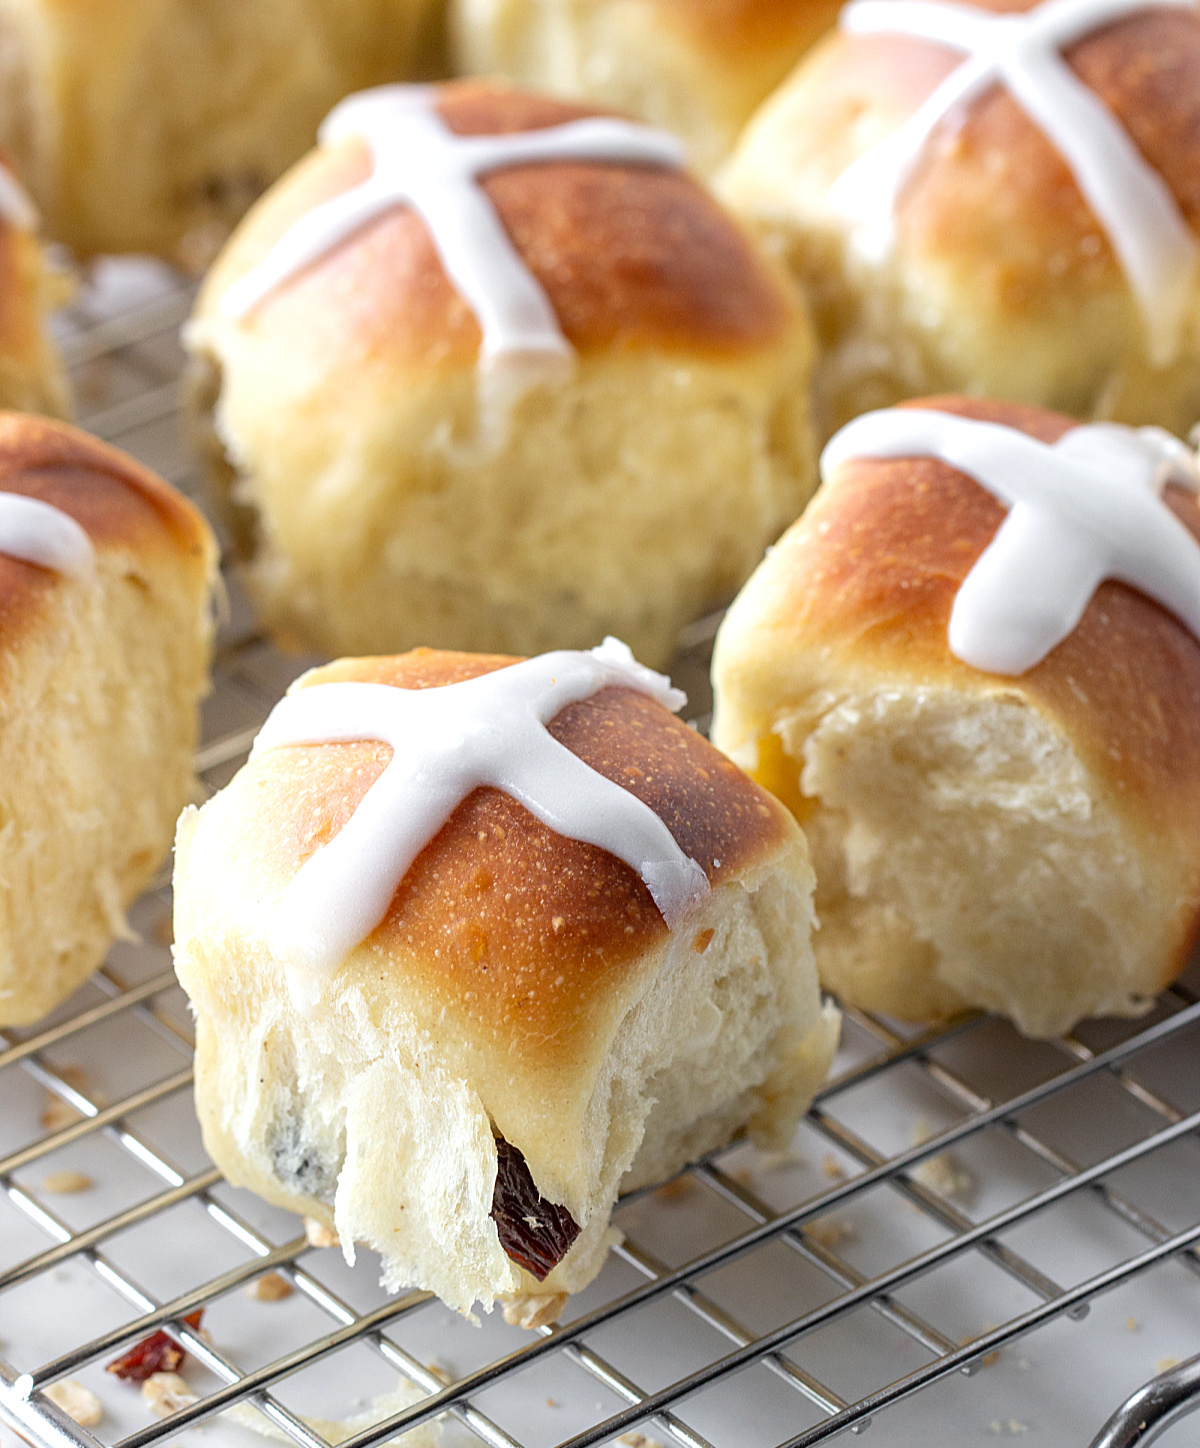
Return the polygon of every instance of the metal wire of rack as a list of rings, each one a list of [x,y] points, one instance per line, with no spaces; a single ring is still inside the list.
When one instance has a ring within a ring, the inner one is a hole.
[[[223,1445],[251,1445],[262,1432],[308,1448],[370,1448],[436,1422],[446,1443],[512,1448],[648,1441],[694,1448],[801,1448],[870,1427],[889,1445],[1021,1435],[1029,1444],[1086,1444],[1124,1393],[1132,1396],[1095,1441],[1106,1448],[1149,1442],[1200,1403],[1200,1076],[1200,1000],[1186,983],[1170,988],[1145,1020],[1094,1022],[1061,1042],[1025,1042],[1000,1021],[975,1017],[919,1033],[852,1010],[837,1065],[789,1151],[772,1158],[736,1143],[663,1187],[624,1199],[615,1218],[626,1235],[596,1284],[571,1302],[560,1323],[527,1333],[490,1318],[479,1331],[421,1291],[385,1297],[369,1261],[348,1269],[337,1252],[313,1246],[296,1220],[228,1186],[204,1156],[190,1105],[191,1024],[169,965],[169,879],[164,871],[132,913],[141,944],[122,943],[83,990],[38,1028],[0,1034],[0,1420],[43,1448],[149,1448],[200,1426]],[[176,337],[192,295],[183,279],[146,264],[103,265],[61,320],[84,426],[141,457],[190,494],[202,491],[176,417],[181,355]],[[302,664],[269,647],[233,585],[198,765],[206,789],[219,788],[242,761],[261,719]],[[191,1399],[160,1421],[104,1365],[159,1329],[187,1351]],[[702,708],[712,623],[700,623],[684,639],[677,672]],[[45,1391],[71,1377],[95,1390],[105,1418],[81,1428]],[[89,1189],[59,1194],[50,1167],[73,1167]],[[246,1295],[268,1273],[283,1281],[272,1302]],[[204,1328],[184,1320],[204,1308]]]

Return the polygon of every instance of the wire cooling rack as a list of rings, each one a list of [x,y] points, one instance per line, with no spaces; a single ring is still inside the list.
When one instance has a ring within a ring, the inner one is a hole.
[[[1200,1396],[1200,1001],[1185,983],[1166,992],[1143,1021],[1090,1023],[1061,1042],[1027,1042],[998,1020],[976,1017],[924,1034],[850,1011],[834,1074],[786,1152],[766,1157],[744,1143],[718,1153],[666,1186],[624,1199],[615,1218],[626,1235],[595,1284],[571,1302],[559,1325],[527,1333],[494,1316],[472,1324],[420,1291],[387,1298],[367,1253],[351,1271],[337,1250],[312,1245],[298,1220],[228,1186],[204,1155],[191,1105],[191,1022],[170,968],[170,888],[165,871],[131,914],[141,942],[117,944],[103,969],[45,1024],[0,1035],[0,1424],[45,1448],[147,1448],[200,1432],[221,1448],[253,1448],[267,1435],[308,1448],[372,1448],[413,1431],[413,1442],[517,1448],[651,1443],[697,1448],[795,1448],[866,1430],[880,1445],[967,1445],[1011,1437],[1051,1448],[1195,1442],[1177,1423]],[[189,494],[200,491],[175,415],[181,358],[176,335],[192,296],[183,280],[149,263],[102,264],[60,321],[84,425],[147,461]],[[269,648],[233,587],[198,767],[207,789],[219,788],[237,768],[260,721],[302,664]],[[104,1366],[160,1329],[184,1349],[187,1390],[164,1419]],[[702,711],[712,620],[688,631],[675,672]],[[104,1416],[82,1428],[46,1392],[67,1379],[91,1389]]]

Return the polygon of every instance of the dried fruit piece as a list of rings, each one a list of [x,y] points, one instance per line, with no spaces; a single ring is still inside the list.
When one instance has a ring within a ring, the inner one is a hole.
[[[187,1353],[164,1331],[160,1330],[140,1342],[106,1366],[106,1371],[116,1375],[125,1381],[143,1383],[157,1373],[173,1374],[183,1361]],[[189,1326],[198,1330],[202,1317],[202,1310],[197,1310],[182,1320]]]
[[[44,1390],[45,1396],[81,1427],[92,1427],[98,1425],[104,1415],[100,1400],[92,1391],[76,1380],[65,1379],[51,1384]]]
[[[152,1413],[157,1417],[165,1418],[198,1401],[198,1396],[178,1373],[171,1371],[160,1371],[152,1374],[142,1384],[141,1391],[143,1399]]]
[[[497,1171],[491,1215],[497,1226],[501,1246],[510,1259],[527,1270],[541,1282],[565,1256],[581,1230],[565,1207],[547,1201],[539,1194],[522,1153],[501,1137],[496,1139]]]

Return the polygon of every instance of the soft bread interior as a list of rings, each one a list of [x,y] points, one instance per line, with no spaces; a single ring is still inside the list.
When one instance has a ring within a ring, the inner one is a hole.
[[[1177,922],[1164,917],[1160,902],[1173,896],[1151,853],[1137,848],[1125,821],[1063,732],[1016,691],[994,690],[974,693],[890,684],[826,700],[821,709],[778,718],[758,748],[761,771],[791,782],[792,801],[809,839],[818,878],[816,956],[823,983],[850,1003],[909,1019],[924,1020],[970,1006],[1003,1011],[1028,1035],[1054,1035],[1089,1014],[1137,1014],[1155,991]]]
[[[571,381],[527,394],[502,428],[503,443],[481,448],[476,369],[426,370],[399,387],[390,375],[375,391],[365,375],[343,407],[324,402],[325,375],[272,371],[270,407],[263,407],[253,347],[231,332],[224,340],[223,378],[209,371],[193,392],[203,418],[209,403],[220,456],[213,476],[231,482],[242,539],[257,538],[246,581],[271,629],[286,643],[313,645],[334,655],[400,651],[415,645],[528,654],[552,648],[591,646],[611,631],[651,665],[667,661],[680,627],[730,597],[807,498],[815,481],[807,406],[808,343],[800,338],[787,354],[737,362],[628,353],[581,358]]]
[[[175,819],[195,788],[193,761],[200,699],[206,689],[210,626],[205,568],[170,555],[151,560],[112,547],[98,552],[96,582],[58,585],[36,619],[7,642],[0,683],[0,1024],[33,1022],[64,998],[99,965],[113,938],[127,933],[124,910],[140,893],[169,850]]]
[[[820,1005],[809,954],[812,877],[801,841],[790,842],[783,856],[714,892],[703,913],[643,963],[640,988],[612,1031],[582,1122],[587,1173],[565,1204],[583,1229],[568,1254],[541,1284],[505,1256],[491,1215],[497,1153],[488,1102],[455,1072],[452,1027],[443,1041],[417,1029],[402,999],[359,954],[344,965],[326,1001],[308,1018],[296,1015],[279,966],[253,938],[234,939],[213,912],[193,847],[198,816],[190,812],[182,819],[177,844],[176,964],[198,1020],[197,1101],[208,1150],[228,1176],[283,1206],[333,1223],[350,1258],[359,1242],[380,1252],[386,1286],[425,1286],[462,1311],[512,1296],[544,1297],[579,1290],[597,1274],[612,1236],[609,1215],[619,1187],[661,1179],[743,1127],[772,1142],[786,1137],[826,1071],[836,1043],[837,1013]],[[529,1125],[542,1151],[561,1125],[551,1101]],[[513,1145],[530,1151],[530,1141],[514,1134]]]

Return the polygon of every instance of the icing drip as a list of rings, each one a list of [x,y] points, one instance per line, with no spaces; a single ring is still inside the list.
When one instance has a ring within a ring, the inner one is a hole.
[[[611,637],[591,652],[555,651],[458,684],[415,690],[365,683],[331,683],[294,690],[275,707],[257,738],[251,757],[280,746],[375,740],[391,745],[393,757],[338,835],[308,858],[283,892],[269,926],[273,951],[288,964],[289,987],[299,1009],[312,1009],[325,981],[381,921],[410,865],[468,795],[481,785],[502,789],[558,834],[603,848],[637,870],[670,928],[680,923],[709,888],[705,871],[682,851],[659,816],[635,796],[592,769],[552,737],[545,727],[566,705],[587,698],[611,684],[635,688],[677,712],[686,699],[667,679],[637,664],[627,647]]]
[[[0,553],[72,577],[88,577],[94,568],[94,549],[88,534],[77,521],[61,510],[39,499],[0,491]]]
[[[413,207],[425,221],[448,277],[475,314],[482,333],[480,365],[484,373],[506,366],[514,375],[518,394],[543,381],[561,379],[574,356],[546,293],[518,253],[479,180],[499,168],[560,160],[608,162],[678,168],[686,161],[682,143],[665,132],[613,118],[592,118],[536,130],[499,135],[459,136],[449,129],[435,111],[436,88],[396,85],[366,91],[343,100],[324,121],[318,137],[329,146],[352,136],[363,139],[370,150],[374,170],[364,182],[319,205],[287,231],[265,258],[227,290],[221,306],[230,317],[243,318],[263,298],[381,214],[401,204]],[[500,382],[491,389],[498,394],[514,391],[513,382]]]
[[[854,0],[841,11],[840,26],[851,33],[894,33],[920,37],[966,52],[966,58],[895,133],[849,166],[832,186],[829,199],[857,228],[856,245],[874,261],[884,257],[893,243],[896,200],[937,126],[949,117],[961,125],[968,104],[996,83],[1004,86],[1065,159],[1081,192],[1108,237],[1142,313],[1152,362],[1167,366],[1176,354],[1200,255],[1200,246],[1163,178],[1148,164],[1114,114],[1074,73],[1058,52],[1089,34],[1139,10],[1168,7],[1195,11],[1195,0],[1046,0],[1024,13],[995,14],[941,0]]]
[[[949,626],[950,651],[974,668],[1016,676],[1039,664],[1076,627],[1097,587],[1107,578],[1123,582],[1162,604],[1200,641],[1200,545],[1161,497],[1167,482],[1197,490],[1200,482],[1196,456],[1171,434],[1152,426],[1135,429],[1107,423],[1078,426],[1050,446],[1009,427],[924,409],[891,409],[866,414],[843,428],[828,444],[821,458],[822,479],[829,479],[843,462],[856,457],[935,457],[967,474],[1009,508],[1008,515],[965,579],[955,599]]]

